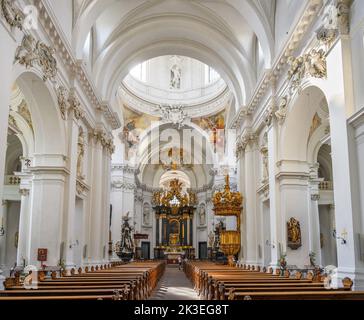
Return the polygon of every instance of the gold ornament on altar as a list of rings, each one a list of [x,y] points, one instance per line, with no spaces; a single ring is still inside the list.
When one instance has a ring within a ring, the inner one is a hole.
[[[170,182],[169,190],[164,192],[158,191],[153,194],[153,204],[159,206],[163,206],[172,208],[175,207],[183,207],[192,206],[196,203],[197,199],[195,194],[190,191],[186,193],[182,190],[183,183],[178,180],[179,179],[175,179]]]
[[[301,234],[301,230],[299,221],[292,217],[287,223],[287,229],[288,241],[287,245],[293,250],[297,250],[298,248],[302,246]]]
[[[232,192],[230,188],[230,183],[229,174],[226,177],[226,182],[224,190],[219,192],[216,192],[213,197],[214,211],[215,215],[220,216],[231,216],[236,217],[236,222],[237,230],[228,230],[230,231],[225,230],[221,231],[220,240],[220,249],[227,257],[228,255],[229,265],[233,265],[234,255],[238,254],[240,250],[240,242],[241,238],[240,229],[240,218],[243,198],[240,192]]]

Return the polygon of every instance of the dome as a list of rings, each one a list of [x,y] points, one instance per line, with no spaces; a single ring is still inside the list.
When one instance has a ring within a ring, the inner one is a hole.
[[[221,95],[227,90],[227,86],[225,82],[215,70],[209,66],[197,60],[188,57],[172,55],[174,56],[162,56],[154,58],[139,64],[133,67],[122,83],[121,90],[124,95],[133,95],[148,102],[158,104],[168,104],[173,105],[177,104],[190,105],[196,105],[210,101]]]

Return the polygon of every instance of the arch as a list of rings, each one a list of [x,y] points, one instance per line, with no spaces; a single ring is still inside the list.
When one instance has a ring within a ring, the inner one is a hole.
[[[8,146],[6,152],[5,171],[6,175],[13,175],[15,171],[16,172],[20,172],[22,168],[18,169],[19,164],[21,168],[21,166],[20,157],[24,155],[23,143],[17,134],[13,134],[15,135],[8,135]]]
[[[116,44],[108,48],[96,62],[94,68],[94,76],[96,80],[96,85],[101,88],[101,93],[104,99],[110,99],[116,91],[122,81],[132,67],[142,62],[159,56],[170,55],[179,55],[193,58],[213,67],[222,77],[236,98],[236,109],[244,104],[247,98],[246,95],[251,92],[254,84],[254,73],[251,67],[247,67],[242,60],[241,56],[233,56],[228,52],[218,52],[202,43],[192,40],[184,38],[173,40],[167,38],[155,41],[156,36],[152,35],[146,36],[145,32],[143,36],[147,38],[142,41],[135,41],[134,47],[124,41],[124,45],[117,46]],[[154,32],[157,30],[152,28],[148,32]],[[216,43],[215,47],[220,45]]]
[[[144,131],[141,136],[139,146],[138,152],[141,156],[139,163],[140,167],[144,164],[148,163],[152,156],[155,152],[159,152],[161,150],[153,150],[148,146],[153,145],[154,139],[153,141],[149,141],[152,131],[156,129],[160,130],[169,129],[175,129],[169,124],[160,123],[158,126],[151,126]],[[217,162],[216,155],[215,155],[211,144],[209,141],[210,138],[207,132],[206,132],[200,127],[191,121],[190,123],[186,124],[183,129],[190,129],[197,133],[202,139],[206,141],[206,159],[210,159],[214,164]],[[199,144],[199,147],[203,148],[203,146]],[[183,148],[183,144],[179,147]],[[157,138],[157,136],[154,137]]]
[[[66,153],[66,137],[65,128],[57,103],[57,97],[50,84],[42,80],[41,76],[37,71],[31,70],[24,70],[19,68],[15,70],[14,77],[15,82],[17,83],[27,102],[32,117],[34,133],[34,153],[37,155],[56,155],[62,158]]]
[[[293,99],[290,104],[288,116],[282,128],[280,137],[281,153],[281,159],[286,160],[308,161],[309,159],[308,153],[309,139],[308,139],[313,117],[319,108],[319,104],[324,98],[327,102],[325,93],[319,87],[312,85],[306,85],[300,93],[293,97]]]
[[[30,127],[28,123],[16,112],[11,111],[9,114],[13,116],[20,131],[21,132],[16,134],[22,145],[23,153],[24,158],[25,157],[32,157],[34,153],[34,138],[33,131]]]
[[[265,59],[265,66],[268,70],[271,66],[273,57],[274,57],[274,46],[275,48],[274,40],[274,36],[267,20],[256,8],[256,6],[254,3],[255,0],[242,1],[238,0],[227,0],[228,3],[237,10],[245,19],[256,34],[263,51]]]
[[[94,1],[88,5],[78,18],[73,29],[72,36],[72,44],[78,58],[82,58],[82,50],[88,35],[91,29],[102,15],[108,12],[120,12],[120,16],[127,19],[138,14],[139,12],[151,7],[160,3],[160,1],[140,2],[125,2],[113,0],[104,0],[102,1]],[[228,0],[227,3],[238,12],[257,36],[260,43],[266,59],[265,64],[267,68],[270,68],[271,62],[274,52],[274,37],[267,18],[257,8],[253,1]],[[195,11],[203,9],[210,15],[210,19],[214,21],[219,18],[221,21],[220,13],[198,3],[194,4]]]
[[[171,171],[168,171],[162,174],[162,175],[159,179],[159,187],[162,187],[166,183],[171,181],[172,180],[177,179],[181,182],[183,183],[183,184],[187,189],[191,187],[191,182],[189,176],[184,172],[180,170],[175,170]]]

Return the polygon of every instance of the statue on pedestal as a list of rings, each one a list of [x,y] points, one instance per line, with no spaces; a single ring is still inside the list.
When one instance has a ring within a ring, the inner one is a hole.
[[[130,260],[133,256],[134,248],[134,244],[132,239],[132,235],[133,227],[130,226],[129,221],[130,220],[129,216],[129,212],[122,218],[123,222],[123,223],[121,227],[121,236],[120,245],[117,245],[118,252],[116,252],[121,259],[126,260]]]
[[[211,248],[212,248],[214,244],[215,236],[213,231],[210,231],[209,235],[208,236],[208,247]]]
[[[150,207],[148,203],[145,203],[143,209],[143,221],[144,225],[148,226],[150,223]]]
[[[206,211],[205,206],[203,203],[200,207],[199,214],[199,221],[201,226],[204,226],[206,223]]]

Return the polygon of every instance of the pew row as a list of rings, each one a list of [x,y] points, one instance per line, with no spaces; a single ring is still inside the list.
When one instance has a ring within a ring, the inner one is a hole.
[[[30,273],[23,280],[18,273],[14,278],[8,278],[4,283],[5,290],[0,292],[0,300],[90,300],[144,300],[148,298],[159,281],[165,270],[165,262],[135,262],[128,264],[122,264],[120,263],[109,265],[81,268],[77,270],[73,269],[68,272],[52,272],[49,277],[45,271],[40,271],[37,275]]]
[[[329,280],[328,276],[317,273],[308,272],[304,278],[302,272],[296,272],[293,276],[287,269],[282,275],[280,270],[274,273],[272,269],[261,268],[243,265],[242,267],[222,266],[209,262],[191,261],[184,264],[183,268],[186,275],[192,283],[194,288],[202,299],[211,300],[329,300],[333,299],[348,300],[364,300],[364,292],[352,291],[353,282],[349,278],[345,278],[341,288],[331,288],[327,285]]]

